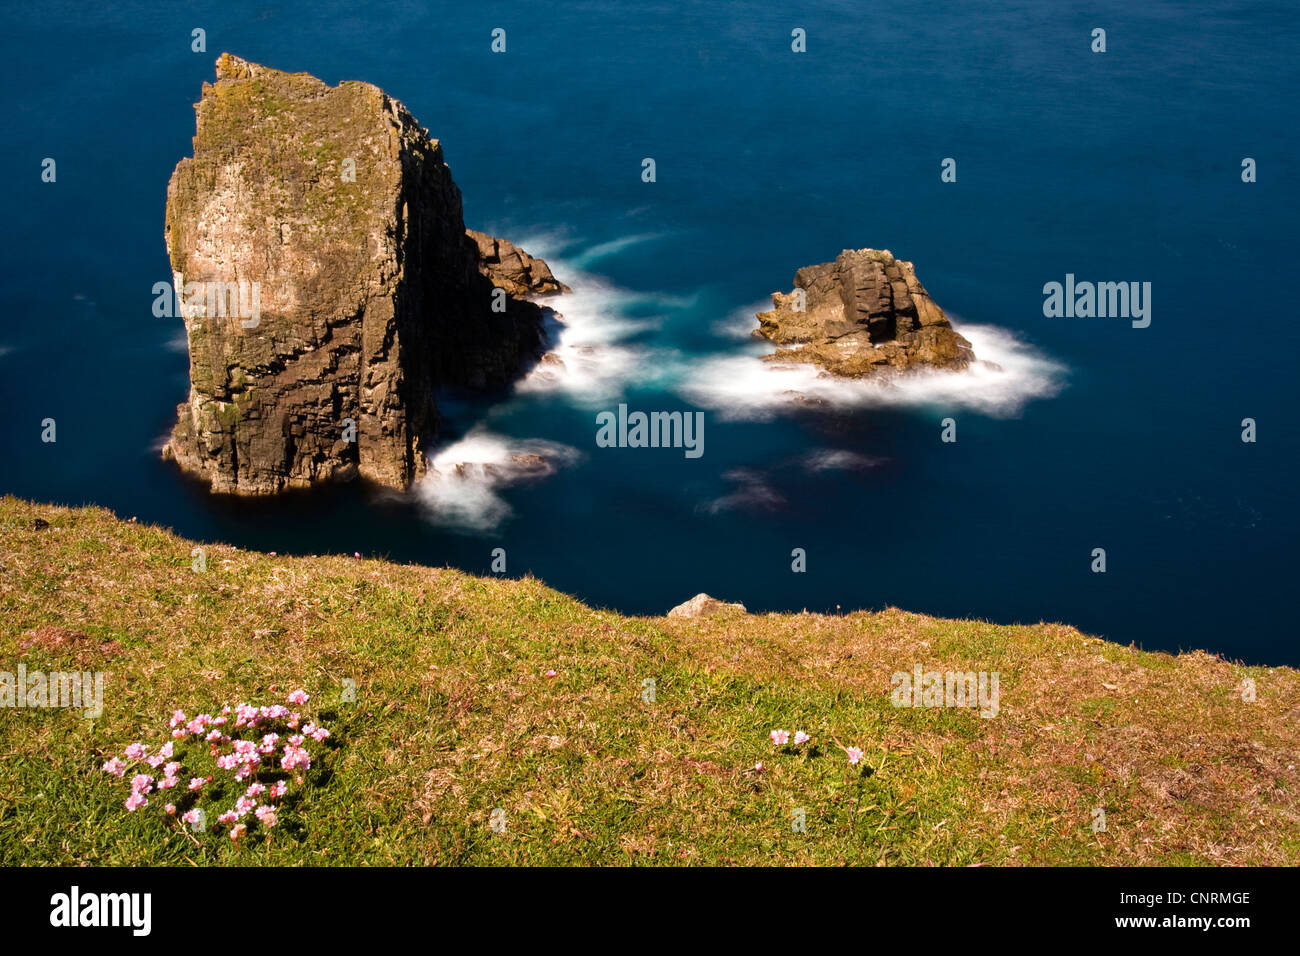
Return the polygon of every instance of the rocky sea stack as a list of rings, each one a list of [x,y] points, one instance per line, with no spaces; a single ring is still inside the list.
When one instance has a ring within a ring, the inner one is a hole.
[[[835,375],[854,377],[918,368],[963,369],[975,359],[970,343],[958,333],[918,280],[912,263],[896,259],[889,250],[863,249],[842,251],[835,261],[801,268],[794,277],[794,292],[773,294],[773,311],[758,314],[760,325],[755,334],[783,346],[767,357],[771,361],[811,363]]]
[[[262,494],[358,476],[383,485],[404,489],[428,469],[421,442],[438,427],[434,392],[438,386],[503,387],[543,351],[542,309],[518,296],[566,291],[544,263],[503,240],[465,231],[461,198],[437,140],[430,138],[401,103],[366,82],[345,82],[334,88],[307,74],[287,74],[223,54],[217,62],[217,82],[203,86],[192,158],[181,159],[168,186],[165,232],[177,298],[187,331],[191,388],[164,454],[223,493]]]

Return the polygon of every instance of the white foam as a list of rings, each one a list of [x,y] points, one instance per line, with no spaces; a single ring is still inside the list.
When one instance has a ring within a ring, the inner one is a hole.
[[[802,463],[806,470],[815,473],[827,471],[863,471],[882,463],[884,459],[867,456],[849,450],[829,449],[817,449],[804,456]]]
[[[768,483],[761,472],[746,468],[733,468],[723,473],[721,477],[738,485],[731,493],[700,504],[696,510],[711,514],[732,510],[755,511],[774,511],[785,505],[786,499]]]
[[[746,340],[755,339],[753,334],[757,327],[756,314],[768,311],[773,307],[769,296],[750,305],[738,309],[711,324],[711,330],[720,337],[738,340]]]
[[[582,456],[578,450],[566,445],[543,440],[518,440],[490,433],[485,427],[477,426],[461,439],[436,451],[431,457],[429,474],[413,489],[428,518],[435,525],[471,532],[489,531],[511,516],[513,510],[498,492],[511,485],[548,477],[560,468],[577,462]]]
[[[553,233],[529,238],[524,246],[547,259],[555,276],[571,287],[571,293],[536,300],[559,315],[546,321],[552,347],[542,361],[516,386],[519,394],[560,392],[579,407],[604,408],[619,399],[630,384],[648,385],[663,377],[675,353],[630,340],[661,328],[665,316],[657,311],[683,307],[689,300],[657,293],[639,293],[619,287],[602,278],[586,272],[578,265],[586,256],[570,261],[546,251],[560,241]],[[626,317],[633,311],[653,313],[639,318]],[[639,237],[627,237],[628,243]]]
[[[577,268],[587,268],[604,259],[621,253],[630,248],[644,243],[662,238],[662,234],[637,234],[622,237],[592,246],[585,250],[571,265]]]
[[[971,343],[978,361],[963,371],[923,370],[886,379],[838,379],[809,364],[778,364],[761,359],[775,348],[763,345],[744,354],[703,359],[676,387],[681,396],[701,407],[715,409],[724,419],[765,420],[809,403],[836,408],[931,406],[969,409],[998,418],[1019,415],[1028,401],[1057,395],[1064,386],[1065,368],[1017,339],[1011,332],[997,327],[953,324]]]

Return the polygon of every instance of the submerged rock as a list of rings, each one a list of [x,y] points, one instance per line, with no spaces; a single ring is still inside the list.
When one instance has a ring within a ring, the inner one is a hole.
[[[188,340],[191,388],[164,454],[223,493],[262,494],[356,476],[404,489],[428,470],[421,441],[436,429],[435,388],[445,384],[495,388],[508,383],[543,352],[542,310],[533,303],[495,294],[493,272],[504,268],[512,294],[563,290],[544,263],[502,241],[466,233],[460,195],[439,146],[400,103],[369,83],[345,82],[334,88],[307,74],[288,74],[223,54],[217,62],[217,82],[203,85],[192,158],[181,159],[169,182],[165,234]],[[486,244],[497,250],[494,262],[481,261],[479,249]]]
[[[745,613],[746,609],[743,604],[723,602],[702,592],[691,599],[671,609],[668,613],[667,617],[685,617],[690,618],[707,617],[730,612]]]
[[[755,334],[784,347],[765,357],[770,361],[812,363],[836,375],[853,377],[919,367],[962,370],[975,359],[969,342],[956,331],[916,277],[913,263],[896,259],[888,250],[844,250],[835,261],[801,268],[794,277],[795,291],[773,294],[773,311],[758,314],[760,325]]]

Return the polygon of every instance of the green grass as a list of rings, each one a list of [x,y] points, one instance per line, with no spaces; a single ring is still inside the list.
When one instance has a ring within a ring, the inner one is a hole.
[[[0,670],[106,670],[105,711],[97,721],[67,710],[0,709],[0,864],[893,864],[1296,864],[1300,859],[1296,764],[1300,681],[1290,668],[1241,667],[1200,652],[1173,656],[1118,647],[1057,624],[1006,627],[902,612],[731,616],[699,620],[627,617],[587,607],[532,580],[483,579],[452,571],[336,556],[287,558],[192,542],[94,509],[65,509],[4,498],[0,508]],[[160,799],[135,814],[125,812],[126,785],[98,768],[134,740],[161,744],[174,707],[192,714],[234,702],[271,703],[301,685],[331,732],[295,808],[270,840],[231,841],[218,832],[192,834],[160,812]],[[919,663],[927,670],[998,671],[999,714],[986,720],[973,710],[894,708],[889,675]],[[816,747],[777,753],[766,736],[775,727],[810,732]],[[865,750],[863,765],[852,769],[834,740]],[[1256,680],[1258,701],[1241,701],[1242,678]],[[1092,810],[1106,809],[1107,831],[1092,833]],[[195,546],[206,550],[207,571],[190,569]],[[347,678],[357,682],[356,704],[340,700]],[[494,807],[505,811],[505,833],[489,827]],[[791,830],[796,808],[806,813],[807,833]],[[655,680],[655,701],[641,699],[645,679]]]

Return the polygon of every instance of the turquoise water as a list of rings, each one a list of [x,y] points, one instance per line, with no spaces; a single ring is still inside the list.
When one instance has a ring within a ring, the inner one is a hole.
[[[932,5],[815,4],[787,14],[765,5],[411,4],[48,5],[3,13],[5,230],[0,348],[0,491],[47,501],[101,504],[195,537],[287,553],[360,552],[487,572],[499,546],[512,576],[529,572],[596,605],[656,614],[702,590],[759,610],[900,608],[1003,622],[1056,620],[1145,648],[1201,647],[1250,662],[1300,664],[1290,597],[1298,522],[1289,494],[1297,462],[1295,281],[1297,19],[1291,4]],[[563,374],[499,396],[443,396],[450,432],[435,461],[507,464],[519,451],[543,454],[551,473],[435,479],[404,500],[351,488],[260,503],[213,498],[156,456],[188,384],[181,324],[152,317],[152,283],[169,278],[161,230],[167,177],[192,144],[193,106],[220,50],[283,69],[373,82],[404,102],[444,145],[471,226],[509,237],[546,258],[575,293],[561,302]],[[769,292],[790,289],[796,268],[868,245],[911,259],[935,299],[999,371],[915,382],[895,390],[824,383],[764,366],[746,333]],[[597,448],[595,415],[622,402],[634,410],[704,412],[704,451]],[[1152,283],[1152,322],[1043,316],[1043,285],[1066,278]],[[507,53],[489,51],[492,28],[507,29]],[[1107,29],[1107,53],[1089,51],[1092,28]],[[40,182],[42,158],[57,159],[57,182]],[[957,159],[957,182],[940,182],[942,158]],[[1258,442],[1239,440],[1244,417],[1257,419]],[[792,28],[807,30],[807,53],[790,51]],[[1257,160],[1258,182],[1241,182],[1242,158]],[[206,29],[207,52],[190,52],[192,28]],[[940,442],[940,421],[956,420],[958,441]],[[44,418],[57,420],[57,443],[40,442]],[[1093,548],[1106,549],[1107,573],[1091,572]],[[641,181],[643,158],[656,159],[657,182]],[[791,571],[793,548],[805,549],[807,572]]]

